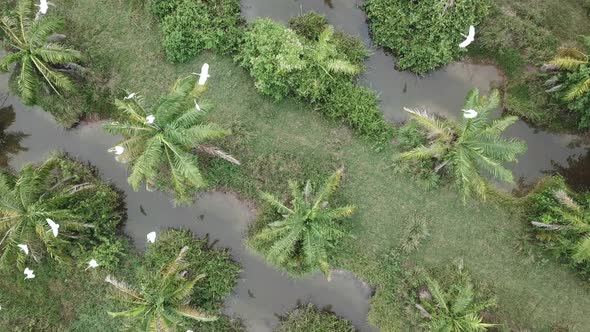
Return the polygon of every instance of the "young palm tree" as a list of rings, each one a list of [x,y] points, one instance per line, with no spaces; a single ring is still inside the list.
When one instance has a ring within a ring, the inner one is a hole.
[[[0,26],[5,36],[5,44],[9,53],[0,62],[0,71],[6,72],[11,64],[17,63],[17,85],[19,93],[26,103],[32,103],[41,80],[45,81],[56,94],[60,95],[60,91],[73,91],[74,85],[70,78],[57,70],[56,66],[65,65],[80,60],[80,52],[66,48],[59,44],[50,42],[48,38],[60,28],[61,23],[51,18],[44,18],[40,20],[33,20],[32,0],[20,0],[17,5],[16,18],[5,16],[0,19]]]
[[[34,260],[39,261],[44,250],[57,260],[61,260],[65,257],[60,250],[65,241],[63,237],[71,235],[73,231],[94,226],[79,222],[82,218],[68,210],[55,208],[55,202],[62,201],[71,197],[80,191],[92,188],[93,184],[68,185],[69,179],[56,179],[53,172],[57,165],[58,161],[55,157],[49,159],[37,167],[25,165],[17,177],[4,172],[0,173],[0,265],[5,265],[8,259],[15,259],[19,268],[23,268],[27,255],[17,245],[23,244],[28,246],[29,254]],[[46,219],[52,219],[60,225],[59,231],[60,235],[54,236]]]
[[[184,325],[183,318],[187,318],[199,321],[214,321],[218,317],[206,314],[190,306],[190,296],[195,286],[205,275],[198,275],[189,280],[184,279],[181,274],[188,266],[184,259],[189,248],[185,246],[181,250],[175,260],[168,265],[164,267],[137,290],[109,275],[104,280],[113,286],[122,301],[128,305],[131,309],[122,312],[108,313],[114,317],[124,317],[130,320],[133,327],[138,327],[142,331],[176,331]]]
[[[312,49],[312,52],[310,53],[311,63],[320,66],[329,76],[330,73],[339,74],[356,75],[360,73],[361,69],[360,67],[346,60],[343,60],[337,49],[335,44],[332,41],[334,34],[334,27],[328,24],[320,35],[317,42]]]
[[[496,324],[483,323],[480,312],[493,305],[494,301],[476,301],[475,294],[472,283],[463,276],[460,282],[453,285],[447,289],[443,289],[437,281],[429,277],[425,278],[427,290],[421,291],[419,295],[420,301],[415,306],[421,314],[427,321],[422,324],[428,331],[441,332],[473,332],[484,331]]]
[[[477,116],[473,118],[462,117],[458,122],[438,118],[421,111],[406,109],[420,126],[427,131],[430,142],[428,146],[420,146],[400,155],[402,159],[435,159],[438,163],[435,169],[436,173],[446,167],[455,177],[458,186],[462,188],[464,198],[476,193],[485,198],[487,183],[482,174],[482,170],[500,180],[512,183],[514,181],[512,173],[503,166],[503,162],[515,162],[518,155],[526,152],[526,145],[522,142],[515,139],[508,139],[501,136],[502,132],[516,121],[518,117],[510,116],[490,122],[489,115],[492,110],[496,109],[499,103],[498,91],[493,91],[489,97],[480,97],[478,89],[472,89],[468,96],[464,108],[466,110],[473,110],[477,112]]]
[[[543,239],[552,239],[559,244],[565,247],[566,251],[571,254],[573,261],[577,263],[590,263],[590,210],[578,204],[563,190],[559,190],[554,193],[555,200],[561,205],[552,209],[559,218],[550,223],[534,221],[530,223],[544,233]],[[553,235],[558,235],[555,239]]]
[[[586,67],[590,64],[590,56],[579,49],[571,47],[573,48],[565,48],[559,49],[557,55],[550,63],[554,65],[559,69],[573,72],[580,71],[581,68]],[[565,96],[566,100],[570,101],[578,98],[590,90],[590,73],[580,80],[580,82],[571,87]],[[590,39],[588,37],[586,43],[590,43]]]
[[[268,260],[278,265],[297,272],[308,272],[319,267],[330,280],[329,250],[333,248],[335,243],[347,235],[340,222],[341,219],[351,216],[356,209],[352,206],[348,206],[337,208],[328,208],[328,201],[340,184],[344,171],[340,169],[333,174],[319,191],[314,194],[311,182],[308,180],[302,191],[297,183],[290,181],[289,185],[293,199],[290,206],[283,204],[274,195],[264,192],[261,197],[266,201],[282,215],[283,219],[271,223],[254,237],[254,241],[269,246],[265,253]]]
[[[163,170],[170,178],[178,201],[185,202],[190,200],[191,190],[205,186],[205,181],[198,167],[198,160],[193,150],[207,153],[224,159],[239,165],[236,159],[215,147],[203,143],[208,140],[221,138],[231,133],[214,123],[204,123],[205,112],[196,109],[196,99],[200,92],[195,74],[178,80],[167,96],[161,98],[151,110],[147,110],[143,105],[143,99],[137,96],[123,100],[116,100],[115,104],[121,112],[122,122],[113,122],[104,126],[105,130],[113,134],[122,135],[125,139],[117,145],[125,150],[117,159],[124,162],[131,162],[131,173],[127,181],[137,191],[140,184],[145,180],[148,186],[155,184],[157,179],[161,177]]]

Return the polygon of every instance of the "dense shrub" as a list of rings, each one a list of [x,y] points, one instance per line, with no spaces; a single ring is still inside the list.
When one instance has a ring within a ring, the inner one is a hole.
[[[144,262],[142,266],[141,278],[150,277],[149,271],[157,270],[174,259],[182,247],[186,246],[190,248],[185,259],[192,273],[207,275],[197,283],[191,296],[191,305],[208,310],[216,310],[220,308],[225,297],[231,293],[240,271],[240,266],[232,260],[228,249],[218,250],[210,249],[208,238],[196,239],[192,233],[186,230],[169,229],[159,234],[157,241],[149,246],[144,258]]]
[[[324,17],[312,12],[295,18],[290,21],[291,30],[269,19],[260,19],[251,24],[244,36],[242,49],[235,59],[254,76],[256,86],[259,91],[278,100],[291,94],[305,101],[313,103],[316,108],[332,118],[342,120],[364,137],[384,141],[391,137],[391,127],[385,122],[379,109],[376,95],[369,89],[357,87],[352,83],[363,67],[363,62],[369,53],[361,41],[340,32],[336,32],[326,22]]]
[[[392,127],[384,121],[378,102],[376,94],[368,88],[356,86],[349,82],[344,82],[336,87],[326,99],[325,104],[321,107],[322,112],[331,118],[343,120],[347,125],[356,130],[363,136],[370,138],[380,138],[386,140],[392,137]]]
[[[354,332],[356,330],[351,323],[330,312],[317,309],[313,304],[308,304],[297,307],[287,315],[282,323],[276,330],[276,332],[343,332]]]
[[[559,76],[564,88],[552,95],[554,101],[579,117],[578,128],[582,129],[586,129],[590,127],[590,92],[585,93],[572,100],[567,100],[565,96],[571,88],[577,86],[586,80],[590,79],[590,66],[581,66],[577,71],[564,73]]]
[[[464,38],[461,34],[466,34],[470,25],[477,26],[488,13],[488,0],[462,0],[450,1],[428,0],[415,1],[401,0],[367,0],[364,6],[368,19],[373,38],[376,44],[392,51],[396,56],[398,69],[409,70],[422,74],[441,66],[456,61],[465,51],[458,46]]]
[[[545,180],[527,197],[526,204],[527,213],[526,218],[533,228],[536,237],[544,247],[554,253],[557,257],[565,259],[572,266],[580,270],[586,276],[590,274],[590,194],[576,194],[569,189],[562,177],[553,177]]]
[[[168,59],[174,62],[184,62],[197,55],[205,49],[211,49],[223,54],[231,52],[236,48],[241,32],[240,2],[236,0],[196,0],[151,0],[148,7],[160,20],[163,33],[163,43]]]

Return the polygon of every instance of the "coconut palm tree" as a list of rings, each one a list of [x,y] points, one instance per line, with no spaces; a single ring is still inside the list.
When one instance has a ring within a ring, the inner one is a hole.
[[[4,172],[0,173],[0,265],[5,265],[9,259],[15,259],[19,268],[23,267],[27,256],[25,252],[17,247],[21,243],[28,247],[29,255],[36,261],[40,260],[41,254],[45,251],[58,261],[64,260],[61,246],[66,242],[65,237],[72,235],[74,231],[94,226],[79,222],[83,219],[69,210],[56,208],[59,202],[70,198],[80,191],[92,188],[94,185],[87,183],[73,185],[69,184],[71,179],[65,178],[56,178],[54,170],[58,164],[58,157],[53,157],[36,167],[32,165],[25,165],[17,176]],[[60,224],[58,237],[53,234],[48,219]]]
[[[590,210],[580,205],[564,190],[556,190],[553,195],[559,206],[551,208],[554,216],[559,216],[552,221],[547,221],[541,222],[532,220],[531,224],[543,234],[539,237],[547,240],[553,240],[559,245],[565,247],[566,252],[571,253],[571,257],[575,263],[590,263]]]
[[[477,301],[475,292],[472,283],[463,275],[461,280],[444,290],[437,281],[429,277],[425,278],[427,289],[424,289],[419,292],[419,302],[414,304],[420,313],[427,321],[421,325],[429,331],[440,332],[475,332],[488,330],[487,328],[495,326],[495,324],[484,323],[481,312],[495,303],[491,300],[487,301]]]
[[[184,318],[200,321],[215,321],[217,317],[202,312],[190,306],[190,297],[197,282],[206,276],[202,274],[187,280],[180,274],[188,268],[185,257],[189,247],[185,246],[181,250],[175,260],[145,281],[138,290],[131,287],[124,282],[119,281],[110,275],[106,277],[105,281],[113,286],[120,299],[131,308],[121,312],[109,312],[110,316],[127,318],[136,330],[147,331],[176,331],[184,325]]]
[[[319,268],[330,280],[329,252],[338,240],[344,238],[347,234],[340,220],[350,216],[354,213],[356,207],[350,206],[332,208],[328,206],[328,201],[340,184],[344,171],[340,169],[333,174],[319,191],[314,194],[311,182],[308,181],[302,190],[296,182],[290,181],[289,186],[291,190],[292,200],[288,205],[282,203],[273,194],[263,193],[261,197],[273,207],[282,215],[282,219],[271,223],[254,237],[254,243],[266,247],[265,254],[268,260],[295,273],[304,273]]]
[[[493,91],[489,97],[480,97],[478,89],[474,89],[468,94],[464,110],[472,110],[458,121],[453,121],[439,118],[423,111],[406,109],[417,123],[427,131],[428,145],[417,147],[400,155],[401,159],[434,159],[437,163],[435,169],[436,173],[445,168],[453,175],[458,185],[462,189],[464,198],[476,193],[485,198],[487,182],[482,172],[486,172],[497,179],[511,183],[515,182],[512,173],[504,167],[503,163],[516,161],[518,155],[526,152],[526,145],[522,142],[515,139],[509,139],[501,136],[502,132],[519,119],[513,116],[504,117],[498,120],[490,121],[489,116],[490,112],[498,107],[499,101],[498,91]],[[473,118],[467,114],[476,114]]]
[[[554,59],[549,62],[551,64],[559,69],[574,72],[583,72],[579,70],[586,67],[590,64],[590,56],[577,48],[569,47],[571,48],[561,48]],[[590,71],[584,71],[585,75],[581,78],[579,82],[571,87],[565,94],[565,100],[570,101],[578,98],[590,90]],[[586,43],[590,45],[590,37],[586,37]]]
[[[119,151],[118,161],[131,162],[131,172],[128,181],[135,191],[145,180],[148,187],[153,186],[163,173],[171,179],[171,184],[176,194],[177,202],[190,201],[191,191],[205,186],[205,181],[198,167],[198,158],[193,152],[202,152],[219,157],[239,165],[239,161],[216,147],[204,144],[206,141],[223,137],[231,133],[213,123],[204,123],[205,114],[196,103],[196,99],[202,91],[200,86],[196,86],[197,76],[192,75],[177,80],[168,95],[161,98],[152,109],[146,109],[142,98],[134,94],[123,100],[116,100],[115,105],[120,110],[122,120],[104,125],[105,130],[113,134],[121,135],[124,139],[114,149]]]
[[[80,59],[80,52],[67,48],[57,43],[49,41],[50,37],[61,27],[60,21],[50,18],[45,18],[38,20],[33,20],[33,5],[31,0],[19,0],[17,6],[16,17],[3,16],[0,20],[0,28],[5,36],[5,45],[9,53],[0,62],[0,71],[6,72],[13,63],[17,63],[17,87],[21,97],[27,103],[34,102],[36,92],[41,81],[46,82],[49,87],[59,95],[61,90],[67,92],[75,89],[71,79],[60,71],[57,67],[67,65]]]

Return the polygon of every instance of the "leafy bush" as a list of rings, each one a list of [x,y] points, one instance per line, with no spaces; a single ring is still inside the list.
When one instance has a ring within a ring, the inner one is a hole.
[[[231,259],[228,249],[216,250],[210,249],[208,238],[196,239],[190,231],[170,229],[158,234],[158,240],[149,246],[145,255],[140,278],[150,277],[148,271],[157,270],[174,259],[180,250],[186,245],[190,248],[185,259],[194,275],[205,274],[204,278],[199,281],[194,288],[191,297],[191,304],[207,310],[216,310],[220,308],[225,297],[231,293],[240,272],[240,266]]]
[[[151,0],[149,4],[149,10],[159,18],[164,35],[163,42],[168,59],[174,62],[185,62],[197,55],[205,49],[212,49],[223,54],[228,54],[236,49],[241,32],[240,2],[236,0],[209,0],[205,1],[185,0]]]
[[[356,330],[350,322],[330,312],[322,310],[318,310],[313,304],[306,304],[298,307],[289,313],[281,325],[274,331],[279,332],[337,332],[354,332]]]
[[[542,182],[526,199],[527,215],[527,221],[531,223],[537,239],[542,243],[544,247],[555,253],[557,257],[564,258],[574,267],[579,269],[583,275],[590,275],[590,194],[577,195],[568,188],[563,178],[559,177],[553,177]]]
[[[464,38],[461,34],[466,34],[470,25],[477,26],[488,13],[488,0],[462,0],[450,1],[428,0],[415,1],[399,0],[367,0],[364,6],[368,19],[373,38],[376,44],[390,50],[396,55],[398,69],[409,70],[422,74],[441,66],[456,61],[465,51],[458,46]]]
[[[318,41],[319,37],[322,32],[328,25],[327,21],[325,17],[314,12],[310,12],[293,18],[289,21],[290,28],[294,30],[297,34],[306,38],[312,41]]]
[[[325,102],[320,109],[325,114],[331,118],[343,120],[347,125],[356,130],[363,136],[375,139],[380,139],[387,141],[391,138],[393,129],[390,125],[386,123],[380,110],[376,94],[368,88],[356,86],[349,82],[344,82],[336,87],[326,98]]]

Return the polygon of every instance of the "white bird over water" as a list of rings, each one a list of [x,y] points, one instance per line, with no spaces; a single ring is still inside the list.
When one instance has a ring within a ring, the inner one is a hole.
[[[55,237],[57,237],[59,232],[59,229],[60,225],[54,222],[52,219],[46,218],[46,220],[51,229],[54,236]]]
[[[29,253],[29,246],[28,246],[25,244],[22,243],[20,244],[15,245],[20,248],[21,248],[21,249],[25,254],[26,255],[30,254]]]
[[[18,244],[17,246],[26,254],[24,255],[28,255],[29,253],[29,249],[27,245],[25,244]]]
[[[154,243],[155,243],[156,237],[156,233],[155,231],[153,232],[148,233],[146,237],[147,237],[147,242]]]
[[[125,150],[124,147],[118,145],[114,147],[107,150],[109,152],[114,152],[115,154],[115,155],[119,156],[123,154]]]
[[[472,119],[476,117],[477,117],[478,114],[479,113],[472,109],[468,109],[470,110],[461,110],[464,112],[463,116],[468,119]]]
[[[99,265],[95,259],[91,259],[88,264],[88,267],[84,270],[87,270],[91,268],[97,268]]]
[[[34,271],[30,269],[27,267],[26,269],[25,267],[24,273],[26,276],[25,275],[25,280],[27,279],[31,279],[35,278],[35,276]]]
[[[124,97],[124,100],[129,100],[135,98],[136,94],[137,93],[130,93],[128,96]]]
[[[474,40],[475,34],[475,28],[472,24],[469,28],[469,32],[468,35],[464,35],[462,34],[466,39],[458,46],[461,48],[465,48],[471,44]]]
[[[146,118],[146,123],[149,124],[153,124],[155,120],[155,116],[150,114],[150,116],[149,114]]]
[[[201,69],[201,72],[199,73],[192,73],[195,75],[199,76],[198,86],[199,85],[205,85],[205,84],[207,80],[210,76],[208,73],[209,69],[209,65],[208,63],[204,63]]]

